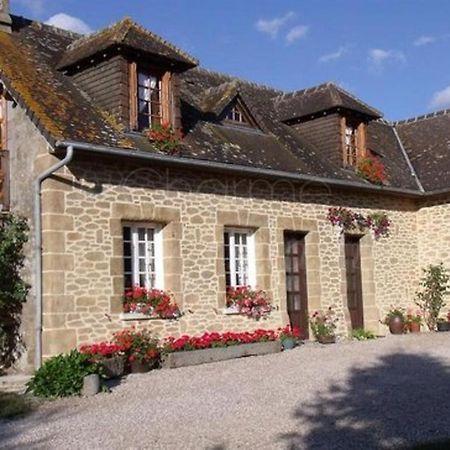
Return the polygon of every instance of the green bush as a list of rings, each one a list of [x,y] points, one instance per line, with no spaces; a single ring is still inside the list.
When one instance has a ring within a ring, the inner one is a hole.
[[[69,354],[62,354],[51,358],[44,363],[41,368],[36,371],[33,377],[27,385],[27,392],[31,392],[38,397],[52,398],[79,395],[83,386],[83,378],[88,375],[96,373],[100,373],[100,367],[96,364],[91,362],[89,356],[81,353],[76,350],[72,350]]]
[[[443,263],[436,265],[430,265],[422,271],[424,275],[421,281],[422,290],[416,293],[416,303],[425,314],[425,321],[428,327],[431,331],[435,330],[437,322],[441,309],[446,306],[444,297],[449,294],[449,283],[450,277]]]
[[[0,372],[9,367],[15,362],[20,355],[23,348],[20,331],[22,306],[26,299],[29,287],[23,280],[21,276],[24,260],[23,247],[27,241],[29,229],[26,220],[12,215],[8,215],[0,218]]]
[[[376,335],[372,332],[368,330],[364,330],[363,328],[357,328],[359,329],[354,329],[352,332],[352,338],[359,341],[367,340],[376,339]]]

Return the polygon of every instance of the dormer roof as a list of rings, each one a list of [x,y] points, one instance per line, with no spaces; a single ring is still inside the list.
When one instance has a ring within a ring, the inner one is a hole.
[[[67,48],[63,56],[58,65],[58,69],[67,69],[80,63],[90,58],[96,54],[118,46],[161,58],[178,66],[184,70],[194,67],[199,64],[197,60],[183,51],[154,33],[136,24],[131,18],[127,17],[122,20],[96,33],[81,37],[70,44]]]
[[[382,113],[358,99],[351,94],[332,82],[329,82],[310,88],[280,95],[275,101],[275,106],[279,120],[287,122],[320,113],[326,111],[338,108],[342,108],[356,112],[373,119],[377,119],[382,117]]]

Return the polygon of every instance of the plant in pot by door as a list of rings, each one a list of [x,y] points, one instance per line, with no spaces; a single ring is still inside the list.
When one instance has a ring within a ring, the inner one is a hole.
[[[335,343],[336,339],[335,331],[336,329],[338,320],[334,311],[332,307],[330,307],[324,311],[316,311],[311,314],[310,319],[310,325],[314,336],[318,342],[324,344]]]
[[[445,297],[449,292],[449,282],[450,278],[447,269],[441,263],[436,265],[430,265],[425,269],[423,269],[424,276],[421,281],[422,290],[416,293],[416,303],[424,313],[424,320],[430,331],[436,330],[437,326],[437,321],[441,310],[445,305]]]
[[[422,320],[422,314],[420,310],[415,310],[415,311],[411,308],[410,307],[407,311],[406,316],[406,322],[409,332],[414,333],[419,333],[421,329]]]
[[[148,330],[142,330],[138,331],[133,327],[115,333],[113,340],[124,349],[129,367],[132,373],[141,373],[146,372],[154,368],[158,367],[160,358],[160,351],[157,337],[155,339]]]
[[[284,350],[289,350],[294,348],[298,343],[301,335],[300,330],[296,327],[291,327],[289,324],[284,327],[278,329],[278,335]]]
[[[405,314],[403,308],[397,307],[391,307],[391,308],[386,315],[383,323],[389,327],[390,333],[396,335],[403,334],[405,329]]]
[[[79,352],[88,355],[91,361],[98,364],[102,367],[102,374],[109,379],[119,377],[124,374],[125,364],[126,356],[125,358],[124,348],[119,344],[107,342],[102,342],[89,345],[82,345]]]

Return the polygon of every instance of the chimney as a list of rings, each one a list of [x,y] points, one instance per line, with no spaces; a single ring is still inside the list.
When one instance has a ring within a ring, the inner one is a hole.
[[[10,0],[0,0],[0,31],[4,32],[11,33],[12,29],[12,20],[10,14],[10,5],[9,7]]]

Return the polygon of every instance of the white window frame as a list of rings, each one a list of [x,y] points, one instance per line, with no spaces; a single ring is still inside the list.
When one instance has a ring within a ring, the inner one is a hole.
[[[237,284],[238,273],[236,269],[236,234],[245,235],[247,236],[247,283],[245,284],[255,289],[256,285],[255,237],[254,239],[255,230],[243,228],[225,227],[224,230],[224,237],[226,232],[229,236],[229,254],[230,276],[230,285],[226,287],[233,287],[242,286],[242,284]],[[243,248],[242,244],[237,246],[242,256]],[[225,275],[226,277],[227,265],[226,260],[224,260]],[[224,240],[224,249],[225,247],[225,238]],[[240,274],[243,274],[242,270]]]
[[[143,287],[147,289],[164,289],[163,245],[162,236],[162,225],[154,223],[142,223],[126,222],[122,224],[122,239],[124,243],[123,229],[126,227],[130,228],[131,238],[131,255],[132,265],[131,270],[132,286],[140,286],[140,280],[139,259],[143,257],[139,253],[139,229],[144,228],[147,236],[148,230],[153,230],[154,259],[155,263],[155,280],[154,285],[151,285],[150,280],[150,271],[146,272],[145,282]],[[151,242],[147,239],[145,240],[146,248],[146,253],[144,256],[146,260],[146,267],[148,267],[150,256],[148,247]],[[124,277],[126,274],[124,266]],[[125,261],[125,253],[123,257]]]

